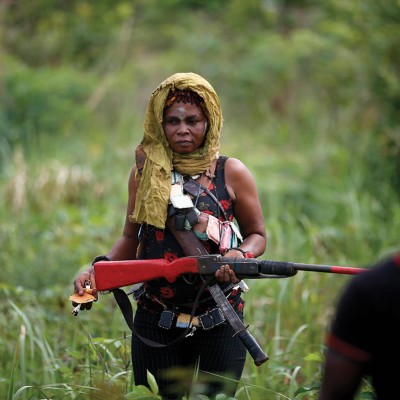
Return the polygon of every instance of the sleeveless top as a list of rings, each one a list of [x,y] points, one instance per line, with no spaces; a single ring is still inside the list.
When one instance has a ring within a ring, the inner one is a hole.
[[[169,308],[177,309],[183,312],[189,312],[194,303],[203,282],[200,276],[195,274],[185,274],[172,283],[163,278],[149,281],[144,284],[144,290],[147,296],[141,296],[138,300],[138,305],[142,305],[151,299],[157,303],[160,302]],[[140,237],[143,247],[137,258],[144,259],[156,259],[163,258],[170,262],[184,256],[182,248],[168,228],[160,229],[153,226],[144,224],[141,228]],[[208,189],[216,198],[224,210],[226,217],[229,221],[233,221],[233,201],[228,192],[225,181],[225,170],[226,156],[220,156],[217,161],[215,175]],[[219,206],[205,191],[192,200],[199,211],[212,215],[222,221],[226,220]],[[233,284],[220,282],[220,286],[229,297],[229,301],[237,310],[241,310],[244,303],[241,299],[239,290],[232,291]],[[197,311],[205,311],[215,307],[215,302],[206,288],[200,297]],[[202,240],[203,245],[209,254],[219,254],[219,246],[211,240]]]

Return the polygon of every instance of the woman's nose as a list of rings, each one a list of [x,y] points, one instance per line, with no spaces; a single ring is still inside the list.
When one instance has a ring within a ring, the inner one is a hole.
[[[185,134],[189,132],[189,128],[187,124],[183,121],[181,122],[180,122],[178,126],[177,133],[181,134]]]

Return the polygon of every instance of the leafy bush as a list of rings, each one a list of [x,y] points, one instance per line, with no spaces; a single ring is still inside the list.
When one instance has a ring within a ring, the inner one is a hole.
[[[89,96],[94,86],[94,78],[83,74],[68,67],[54,69],[45,66],[41,68],[31,69],[15,61],[8,61],[8,68],[3,80],[4,94],[0,101],[0,137],[3,156],[11,153],[15,146],[20,144],[27,152],[31,145],[37,144],[42,139],[47,136],[62,135],[75,129],[88,116],[88,111],[85,107],[85,101]]]

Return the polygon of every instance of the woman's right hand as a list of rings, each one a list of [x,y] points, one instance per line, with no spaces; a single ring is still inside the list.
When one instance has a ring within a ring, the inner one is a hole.
[[[94,267],[92,266],[86,270],[79,274],[74,281],[74,293],[80,296],[84,296],[83,295],[88,292],[85,290],[90,290],[90,294],[91,294],[95,297],[95,301],[97,301],[98,297],[94,275]],[[90,301],[89,302],[81,303],[80,308],[82,310],[90,310],[94,302]],[[72,300],[72,305],[75,307],[79,304],[73,301]]]

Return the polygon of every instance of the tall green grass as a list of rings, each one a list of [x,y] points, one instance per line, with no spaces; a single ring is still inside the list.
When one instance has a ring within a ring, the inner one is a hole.
[[[2,176],[1,188],[3,197],[1,231],[4,247],[1,255],[2,273],[0,328],[2,332],[1,343],[0,391],[7,394],[7,399],[62,398],[80,399],[91,398],[134,398],[139,390],[145,398],[157,398],[157,392],[133,386],[129,349],[129,332],[111,297],[102,297],[91,312],[81,312],[77,318],[72,316],[68,297],[72,290],[72,278],[93,256],[106,251],[121,232],[126,199],[126,182],[132,158],[131,149],[121,148],[112,149],[114,155],[90,142],[84,145],[86,157],[71,153],[71,161],[62,153],[28,161],[18,150]],[[235,140],[224,144],[227,153],[243,159],[254,173],[259,186],[269,238],[268,248],[263,258],[289,261],[359,266],[368,264],[397,245],[396,224],[383,223],[388,220],[399,221],[399,206],[387,183],[383,181],[378,194],[363,189],[368,170],[362,159],[348,153],[347,143],[313,143],[312,149],[278,143],[271,144],[259,134],[251,156],[238,150],[249,145],[239,132],[232,131]],[[245,295],[246,305],[245,316],[252,332],[271,359],[259,368],[248,359],[237,395],[237,399],[313,399],[318,391],[323,353],[324,334],[332,315],[337,297],[349,278],[345,276],[300,272],[292,278],[249,281],[250,291]],[[69,144],[80,143],[80,138],[73,138]],[[100,143],[109,141],[106,136],[98,138]],[[359,170],[353,171],[355,159]]]

